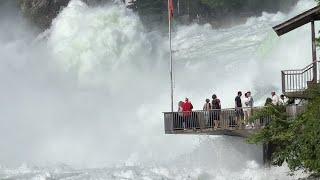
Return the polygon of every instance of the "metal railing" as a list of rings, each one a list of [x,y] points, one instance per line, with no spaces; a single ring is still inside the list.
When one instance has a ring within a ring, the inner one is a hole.
[[[306,110],[307,106],[305,105],[289,105],[286,107],[286,111],[289,118],[294,119],[299,115],[303,114]]]
[[[193,130],[204,130],[208,129],[217,130],[227,130],[250,129],[259,129],[265,126],[271,121],[271,117],[266,117],[257,119],[253,122],[249,122],[249,118],[254,115],[257,111],[262,109],[264,107],[253,107],[255,108],[223,109],[219,110],[203,111],[181,112],[166,112],[164,114],[164,118],[165,132],[170,134],[176,131],[183,131],[192,129]]]
[[[255,107],[251,108],[228,109],[205,111],[179,112],[165,112],[164,117],[165,133],[170,134],[192,130],[200,131],[205,130],[214,131],[225,130],[232,131],[237,130],[258,129],[258,130],[263,128],[271,122],[272,118],[271,116],[262,117],[257,119],[252,122],[252,116],[264,107]],[[289,118],[293,119],[305,112],[306,108],[306,105],[286,105],[286,111]]]
[[[318,83],[319,81],[319,65],[320,61],[316,61],[302,69],[292,70],[284,70],[280,73],[282,73],[282,90],[284,94],[289,93],[301,92],[302,93],[306,90],[311,83]]]

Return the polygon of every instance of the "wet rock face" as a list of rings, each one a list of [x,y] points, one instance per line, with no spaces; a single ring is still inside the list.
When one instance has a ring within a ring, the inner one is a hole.
[[[45,29],[49,27],[52,21],[58,14],[63,7],[67,6],[67,5],[70,0],[18,0],[19,5],[23,13],[24,14],[34,23],[38,26],[43,29]]]
[[[62,9],[67,6],[70,0],[17,0],[23,14],[30,19],[30,21],[43,30],[49,28],[53,19],[57,16]],[[89,5],[95,5],[101,3],[106,3],[112,1],[110,0],[81,0],[84,2],[88,4]]]

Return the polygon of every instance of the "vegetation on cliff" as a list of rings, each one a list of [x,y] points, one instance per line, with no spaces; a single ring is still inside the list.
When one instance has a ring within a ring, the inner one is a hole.
[[[176,20],[185,20],[182,22],[190,22],[200,18],[202,22],[224,21],[228,18],[233,18],[241,16],[250,16],[265,11],[269,11],[271,12],[290,8],[298,0],[258,0],[260,1],[252,0],[227,0],[229,1],[221,0],[174,0],[175,8]],[[62,8],[68,4],[70,0],[17,0],[20,6],[22,11],[29,19],[40,27],[44,29],[49,27],[53,18],[55,18]],[[155,23],[157,24],[166,23],[167,19],[167,1],[161,0],[137,0],[135,5],[133,7],[138,13],[145,24],[149,26]],[[112,0],[83,0],[88,3],[103,2],[107,2]]]
[[[269,106],[264,109],[254,117],[251,119],[261,118],[264,116],[271,116],[272,120],[269,125],[258,133],[251,136],[248,140],[249,143],[260,144],[271,144],[273,145],[272,164],[275,165],[282,166],[285,162],[293,173],[298,170],[303,170],[311,173],[320,178],[320,84],[315,87],[307,91],[308,96],[306,112],[294,119],[289,119],[286,115],[285,108],[280,106]],[[320,4],[320,0],[316,0],[319,4]],[[320,41],[318,38],[318,47]]]
[[[205,22],[218,21],[224,21],[228,18],[235,18],[241,16],[245,17],[258,14],[264,11],[273,12],[281,10],[287,10],[298,1],[296,0],[258,0],[260,1],[252,0],[212,0],[174,0],[176,12],[175,13],[177,17],[186,15],[189,17],[189,21],[199,18]],[[137,0],[136,9],[140,15],[155,15],[159,19],[166,19],[166,15],[167,8],[166,1],[160,0],[155,0],[151,1],[147,0]]]
[[[291,171],[304,170],[311,173],[320,174],[320,98],[320,87],[317,87],[308,91],[308,102],[306,112],[294,119],[289,119],[286,115],[285,107],[281,106],[274,106],[270,105],[257,114],[253,119],[265,117],[266,115],[272,117],[271,123],[265,128],[258,133],[252,136],[248,139],[249,143],[253,143],[257,144],[262,143],[270,143],[274,145],[272,157],[272,164],[275,165],[282,166],[286,162]]]
[[[258,0],[260,1],[254,0],[240,0],[242,1],[236,0],[227,0],[229,1],[223,0],[200,0],[201,3],[207,6],[212,10],[218,10],[223,9],[229,11],[236,11],[245,9],[253,11],[260,10],[277,10],[290,7],[292,4],[296,2],[297,1],[289,0]]]

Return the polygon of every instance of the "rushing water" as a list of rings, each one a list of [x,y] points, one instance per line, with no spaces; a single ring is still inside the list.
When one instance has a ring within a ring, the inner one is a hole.
[[[112,4],[96,7],[88,7],[79,0],[72,0],[68,7],[64,9],[54,21],[50,29],[38,36],[37,30],[29,25],[22,17],[9,7],[0,7],[0,21],[3,26],[0,30],[0,86],[1,92],[0,100],[1,134],[0,149],[0,178],[19,179],[293,179],[287,176],[288,169],[284,167],[265,169],[261,165],[261,147],[245,144],[243,139],[227,137],[165,136],[163,130],[162,112],[170,109],[169,91],[167,38],[157,31],[146,32],[138,17],[132,12],[117,4]],[[233,106],[233,98],[238,90],[251,90],[258,105],[273,90],[280,91],[280,69],[301,68],[311,62],[310,27],[304,27],[280,38],[276,36],[271,27],[315,5],[312,0],[302,0],[289,13],[263,14],[258,17],[251,17],[244,24],[225,29],[218,29],[209,25],[201,25],[175,26],[173,36],[175,83],[175,102],[188,96],[197,109],[201,108],[205,98],[215,93],[221,98],[223,107]]]

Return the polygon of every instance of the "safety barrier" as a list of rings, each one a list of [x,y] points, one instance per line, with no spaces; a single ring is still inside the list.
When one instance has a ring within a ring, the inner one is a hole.
[[[314,84],[319,83],[319,65],[320,61],[316,61],[302,69],[292,70],[283,70],[282,73],[282,90],[285,95],[294,97],[295,95],[304,93],[305,89],[306,91],[310,85]]]
[[[195,132],[210,131],[210,132],[217,131],[224,131],[249,130],[258,130],[263,128],[271,122],[272,117],[268,116],[259,118],[252,121],[252,116],[264,107],[255,107],[251,108],[225,109],[217,110],[203,111],[181,112],[164,112],[164,120],[165,132],[168,134],[173,134],[191,130]],[[306,107],[303,105],[289,105],[286,107],[286,111],[289,118],[295,118],[299,115],[305,112]]]
[[[258,129],[265,126],[269,123],[271,119],[270,117],[266,117],[254,120],[254,122],[249,122],[249,118],[258,110],[263,107],[255,107],[253,108],[224,109],[218,110],[203,111],[181,112],[165,112],[164,115],[165,129],[166,133],[172,133],[173,131],[196,130],[210,129],[217,130],[225,130],[246,129],[253,128]]]

